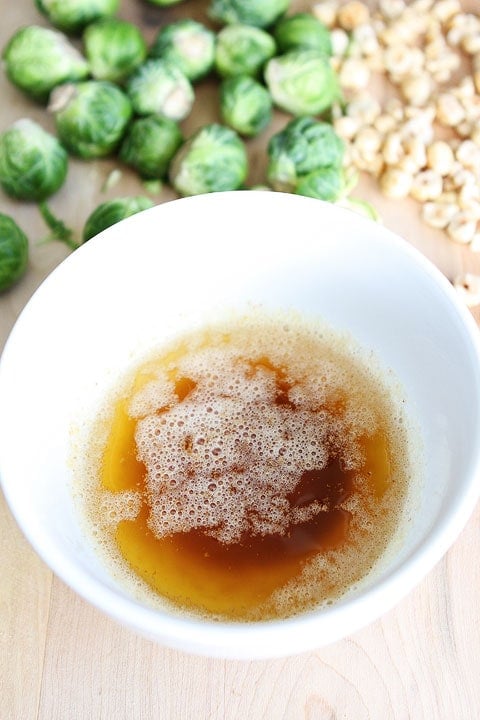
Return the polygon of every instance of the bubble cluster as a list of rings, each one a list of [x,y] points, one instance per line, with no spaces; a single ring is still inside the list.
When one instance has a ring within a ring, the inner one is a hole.
[[[167,597],[180,597],[189,573],[182,574],[180,585],[170,584],[164,592],[145,581],[136,539],[130,547],[120,546],[116,535],[123,524],[142,533],[149,528],[148,544],[168,538],[166,545],[183,552],[183,542],[216,543],[219,562],[250,552],[252,568],[258,564],[262,579],[275,576],[279,556],[272,557],[272,566],[256,560],[255,547],[281,547],[287,564],[304,549],[307,535],[316,543],[316,528],[330,527],[330,519],[349,517],[339,535],[329,535],[333,542],[303,557],[301,571],[273,585],[271,595],[260,603],[255,582],[251,582],[250,606],[243,606],[241,619],[253,621],[284,617],[331,603],[369,580],[398,539],[408,513],[411,483],[419,457],[413,450],[412,428],[404,412],[402,390],[381,372],[374,358],[349,339],[319,323],[311,323],[286,314],[272,317],[260,313],[189,332],[130,371],[103,406],[77,458],[78,495],[84,507],[92,541],[115,577],[130,593],[152,605],[177,613],[216,614],[217,610],[202,610],[203,594],[210,603],[210,576],[206,566],[204,582],[190,590],[200,593],[198,605],[186,606]],[[109,444],[112,420],[119,408],[128,409],[121,432],[146,468],[145,484],[128,491],[109,491],[99,481],[105,448],[112,450],[120,468],[124,451]],[[379,436],[386,437],[391,473],[388,489],[380,497],[373,492],[378,458],[368,456],[365,437],[376,443]],[[304,476],[318,476],[321,483],[339,482],[338,492],[305,494]],[[353,480],[346,495],[342,484],[345,473]],[[158,571],[161,575],[164,558],[159,552]]]
[[[177,366],[177,373],[192,379],[192,391],[180,402],[177,397],[167,410],[163,406],[163,392],[159,412],[151,412],[150,393],[145,391],[144,417],[137,422],[136,441],[139,458],[147,467],[147,487],[150,500],[150,528],[158,537],[199,528],[223,543],[239,542],[244,534],[261,535],[286,532],[291,523],[305,522],[319,513],[331,509],[327,503],[314,501],[303,507],[292,507],[289,497],[294,491],[305,472],[324,469],[333,458],[338,458],[344,467],[352,469],[361,465],[362,457],[356,438],[372,429],[373,417],[343,400],[341,412],[334,401],[329,409],[328,397],[342,380],[342,372],[327,362],[318,376],[285,378],[282,370],[264,361],[252,361],[224,348],[210,348],[191,355]],[[142,412],[138,396],[134,401],[137,414]]]
[[[134,395],[129,404],[129,415],[134,418],[145,416],[146,414],[155,412],[162,408],[167,408],[171,405],[176,402],[177,398],[174,391],[174,384],[165,377],[150,382],[143,388]]]

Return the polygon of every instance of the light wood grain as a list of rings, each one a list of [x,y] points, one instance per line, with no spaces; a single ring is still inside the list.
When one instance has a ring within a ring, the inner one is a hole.
[[[362,631],[334,645],[304,655],[265,662],[233,662],[195,657],[161,647],[124,629],[81,600],[47,569],[23,538],[2,498],[0,502],[0,551],[3,565],[0,595],[0,720],[270,720],[477,720],[480,716],[480,541],[478,508],[452,549],[419,586],[391,612]],[[462,270],[480,272],[480,262],[469,250],[452,244],[443,234],[421,225],[416,203],[382,200],[372,182],[364,180],[357,195],[372,199],[382,213],[385,223],[415,245],[451,279]],[[0,194],[0,210],[14,215],[32,239],[29,274],[11,291],[0,296],[0,350],[22,307],[43,279],[69,252],[60,244],[38,245],[46,230],[34,205],[16,203]],[[125,172],[120,185],[103,194],[101,188],[114,164],[108,160],[87,164],[73,161],[66,187],[52,199],[51,206],[79,232],[87,215],[99,201],[118,195],[144,192],[135,175]],[[22,98],[1,76],[0,81],[0,131],[21,115],[33,117],[50,129],[53,123],[43,110]],[[0,46],[20,24],[45,23],[27,0],[11,3],[1,0]],[[121,16],[142,23],[149,41],[153,36],[160,11],[136,0],[122,2]],[[185,122],[186,134],[206,119],[215,119],[217,89],[207,83],[200,88],[194,116]],[[249,143],[252,182],[263,182],[265,136]],[[168,18],[183,14],[202,19],[207,3],[188,1],[163,13]],[[312,2],[295,2],[294,9],[308,9]],[[473,0],[463,5],[472,11],[479,5]],[[166,189],[156,202],[174,196]]]

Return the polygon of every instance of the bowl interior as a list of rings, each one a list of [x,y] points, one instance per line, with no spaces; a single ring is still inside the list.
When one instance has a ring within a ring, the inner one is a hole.
[[[393,602],[393,580],[405,572],[404,587],[418,580],[446,549],[465,522],[477,495],[480,378],[478,342],[474,323],[460,305],[446,280],[417,252],[383,228],[348,211],[318,201],[278,193],[238,192],[202,196],[166,203],[121,222],[80,248],[50,275],[24,310],[7,343],[0,367],[0,471],[5,495],[23,531],[50,566],[77,591],[116,617],[168,643],[191,648],[195,622],[182,641],[183,626],[136,604],[106,571],[85,540],[72,499],[69,459],[76,423],[92,411],[123,370],[162,341],[231,309],[242,309],[254,305],[270,310],[296,310],[309,317],[321,317],[337,329],[349,331],[365,348],[372,349],[385,367],[391,368],[404,387],[410,410],[420,427],[426,468],[420,503],[401,550],[382,576],[383,597],[376,596],[372,617]],[[238,628],[231,628],[232,635],[203,635],[199,628],[198,651],[231,655],[262,654],[248,649]],[[297,641],[292,641],[294,623],[285,622],[277,632],[269,654],[312,646],[311,633],[297,633]],[[325,634],[330,641],[361,623],[356,609],[350,622]],[[320,612],[314,622],[323,622]]]

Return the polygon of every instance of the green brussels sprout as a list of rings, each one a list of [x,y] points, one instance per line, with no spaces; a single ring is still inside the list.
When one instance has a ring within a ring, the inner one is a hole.
[[[184,19],[165,25],[159,32],[150,50],[150,56],[156,58],[162,58],[177,66],[192,83],[208,74],[213,68],[215,53],[215,36],[213,32],[199,22],[189,19]]]
[[[315,170],[300,178],[295,190],[296,194],[315,198],[331,202],[334,202],[342,197],[345,187],[344,176],[341,168],[333,167],[323,167]]]
[[[229,77],[239,75],[259,75],[267,61],[276,54],[276,46],[272,36],[262,29],[246,25],[238,24],[225,27],[218,33],[215,54],[215,69],[222,77]]]
[[[17,31],[11,38],[4,50],[2,56],[7,76],[11,82],[35,100],[45,102],[54,87],[64,82],[81,80],[87,77],[89,73],[87,61],[61,32],[38,26],[28,26]]]
[[[274,38],[281,53],[300,48],[315,50],[326,55],[332,55],[332,46],[330,32],[326,26],[313,15],[309,13],[298,13],[288,17],[281,18],[276,24],[273,31]]]
[[[294,50],[268,61],[265,71],[265,79],[275,104],[281,109],[294,115],[317,115],[328,109],[339,96],[340,92],[337,79],[329,60],[326,56],[315,51],[308,50]]]
[[[89,24],[101,18],[112,16],[117,12],[119,4],[119,0],[35,0],[35,4],[42,14],[47,17],[51,24],[68,33],[79,33]]]
[[[115,82],[123,82],[139,65],[143,63],[147,55],[147,45],[138,27],[128,22],[112,18],[106,18],[87,26],[83,36],[85,53],[89,63],[92,76],[97,79]]]
[[[183,0],[148,0],[146,1],[153,5],[162,6],[169,6],[177,4]]]
[[[244,144],[233,130],[216,123],[201,127],[176,153],[170,166],[170,182],[180,195],[187,196],[220,191],[235,190],[239,188],[246,179],[248,167],[246,150]]]
[[[249,136],[258,135],[269,123],[272,117],[272,99],[266,88],[254,79],[248,76],[238,76],[225,79],[220,88],[220,109],[222,118],[225,123],[242,135]]]
[[[320,169],[334,167],[338,173],[342,165],[344,150],[343,142],[328,123],[318,121],[310,117],[300,117],[289,122],[284,129],[271,137],[267,148],[268,160],[267,173],[268,181],[275,190],[290,192],[294,192],[303,177]]]
[[[229,24],[242,23],[258,27],[267,27],[273,24],[288,8],[290,4],[290,0],[212,0],[209,6],[208,11],[211,18],[225,24]]]
[[[136,197],[125,197],[109,200],[99,205],[88,217],[83,230],[83,242],[87,241],[107,228],[117,223],[126,218],[146,209],[153,207],[154,203],[148,198],[141,195]]]
[[[103,157],[113,152],[120,143],[132,115],[132,107],[128,98],[117,86],[105,81],[87,81],[76,85],[68,84],[56,88],[52,94],[49,108],[54,112],[58,136],[66,148],[73,154],[86,159]]]
[[[160,179],[166,177],[171,159],[183,141],[183,136],[177,124],[170,119],[159,116],[151,116],[135,120],[129,128],[121,146],[119,156],[122,161],[136,169],[143,178]]]
[[[134,71],[127,82],[127,92],[131,100],[135,112],[140,115],[159,114],[176,121],[181,121],[190,113],[194,100],[194,92],[191,83],[181,70],[175,65],[161,58],[156,58],[147,61]]]
[[[32,120],[28,119],[22,119],[17,121],[9,128],[0,135],[0,184],[5,192],[16,199],[38,201],[46,199],[58,190],[64,182],[67,174],[68,166],[68,157],[65,150],[57,139]]]
[[[0,292],[10,288],[25,272],[27,267],[29,252],[29,246],[27,237],[10,216],[0,213]]]

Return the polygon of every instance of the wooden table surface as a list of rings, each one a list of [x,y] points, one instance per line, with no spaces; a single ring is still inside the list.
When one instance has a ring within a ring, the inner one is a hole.
[[[240,662],[205,659],[170,650],[136,636],[82,601],[42,563],[22,535],[2,498],[0,502],[0,546],[2,569],[0,592],[0,720],[202,720],[206,719],[271,720],[367,720],[475,720],[480,717],[480,511],[478,507],[457,542],[417,589],[380,620],[343,641],[307,654],[273,661]],[[356,194],[374,200],[386,224],[416,246],[451,279],[460,271],[480,272],[480,257],[421,224],[415,202],[382,200],[371,183],[364,181]],[[12,214],[31,238],[31,260],[27,276],[9,292],[0,295],[0,351],[22,307],[43,279],[69,252],[60,244],[39,245],[46,230],[35,206],[15,203],[0,193],[0,211]],[[79,232],[88,213],[101,201],[116,195],[145,192],[135,176],[125,171],[119,184],[105,193],[101,188],[115,164],[110,160],[91,163],[73,162],[66,186],[51,200],[51,206]],[[204,18],[206,3],[188,0],[177,8],[159,10],[137,0],[123,1],[120,16],[141,23],[150,40],[160,19],[183,15]],[[52,122],[43,109],[27,101],[0,76],[0,130],[24,114],[52,129]],[[29,0],[0,1],[0,46],[21,24],[44,23]],[[199,91],[194,113],[183,125],[187,133],[203,119],[216,117],[216,88],[204,82]],[[252,182],[263,181],[265,136],[249,143]],[[167,189],[155,199],[155,203],[174,197]],[[292,4],[293,9],[308,9],[312,2]],[[465,9],[478,8],[478,1],[464,2]]]

